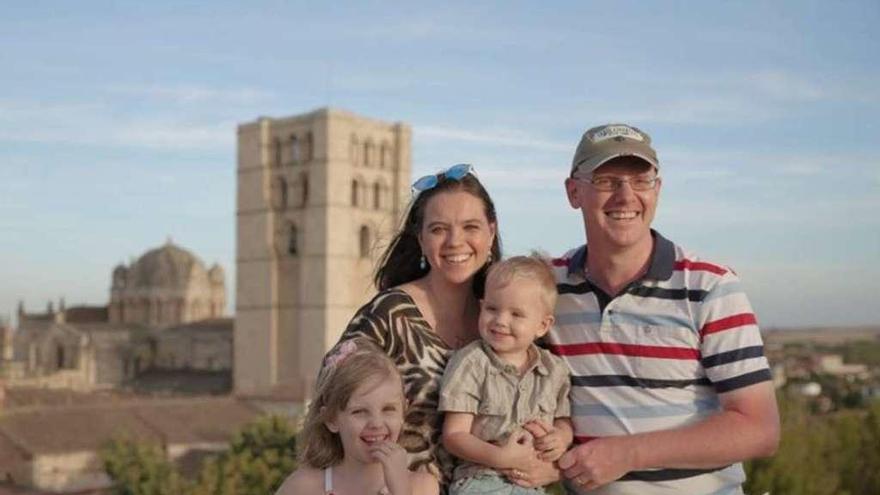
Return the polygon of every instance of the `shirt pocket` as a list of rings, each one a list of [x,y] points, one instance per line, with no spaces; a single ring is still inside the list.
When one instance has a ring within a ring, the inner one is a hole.
[[[477,409],[477,416],[474,423],[473,433],[480,438],[489,442],[496,442],[503,438],[506,431],[509,427],[510,418],[514,406],[513,402],[514,398],[508,391],[508,387],[503,378],[493,370],[489,372],[481,390],[482,397]]]
[[[696,372],[700,362],[699,336],[694,335],[691,329],[683,327],[651,325],[642,325],[637,327],[632,343],[631,352],[634,356],[634,366],[638,376],[642,378],[672,380],[680,380],[692,378]]]
[[[555,414],[557,407],[557,397],[546,394],[539,399],[537,406],[538,419],[539,419],[552,425],[555,418]]]

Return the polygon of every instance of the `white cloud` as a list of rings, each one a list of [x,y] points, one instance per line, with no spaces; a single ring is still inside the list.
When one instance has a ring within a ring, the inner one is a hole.
[[[494,145],[519,147],[553,151],[571,151],[573,146],[569,143],[564,143],[543,139],[524,131],[513,129],[468,129],[426,125],[414,125],[414,133],[420,138],[425,138],[429,141],[434,140],[448,140],[481,143]]]
[[[274,95],[267,91],[255,88],[221,89],[195,85],[179,84],[181,85],[111,85],[106,88],[108,92],[129,96],[136,96],[168,100],[179,103],[206,103],[249,104],[261,102],[271,99]]]
[[[235,141],[236,122],[210,119],[208,123],[194,119],[189,115],[178,116],[162,119],[153,117],[149,118],[128,117],[124,119],[114,115],[110,109],[92,103],[54,104],[43,104],[39,102],[16,103],[0,102],[0,141],[110,146],[206,150],[231,149]],[[184,119],[193,119],[190,123]]]
[[[751,86],[759,92],[780,100],[811,101],[822,99],[829,94],[816,83],[793,73],[779,70],[757,72],[749,75],[746,80]]]
[[[772,108],[745,96],[734,94],[708,96],[693,96],[686,99],[678,98],[671,98],[658,103],[651,103],[640,108],[618,113],[618,119],[629,122],[641,122],[657,124],[689,124],[726,125],[732,122],[752,122],[766,120],[777,116],[778,112]]]
[[[105,139],[114,145],[123,146],[129,145],[141,147],[156,148],[195,149],[229,149],[235,144],[235,123],[213,124],[186,124],[170,122],[151,122],[149,123],[134,123],[122,126],[109,132]]]

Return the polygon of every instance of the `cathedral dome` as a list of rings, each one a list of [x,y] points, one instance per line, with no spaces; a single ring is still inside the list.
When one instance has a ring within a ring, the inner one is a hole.
[[[225,276],[224,272],[222,268],[219,264],[215,263],[208,272],[209,277],[211,281],[216,284],[223,284],[225,281]]]
[[[178,246],[170,241],[163,246],[149,251],[143,255],[130,267],[128,275],[129,281],[129,287],[138,288],[156,287],[169,288],[185,288],[194,283],[202,282],[207,280],[207,271],[203,263],[189,251]]]

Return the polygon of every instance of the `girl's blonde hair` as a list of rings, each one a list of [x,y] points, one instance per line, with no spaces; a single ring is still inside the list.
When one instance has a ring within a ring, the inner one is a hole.
[[[299,436],[300,448],[299,461],[317,469],[323,469],[338,463],[344,458],[344,451],[339,435],[327,429],[326,423],[335,419],[337,414],[344,409],[358,387],[371,379],[378,378],[382,380],[392,378],[401,382],[402,415],[404,406],[402,380],[398,370],[392,360],[371,342],[360,339],[352,339],[340,343],[326,356],[316,384],[316,393],[309,407]]]

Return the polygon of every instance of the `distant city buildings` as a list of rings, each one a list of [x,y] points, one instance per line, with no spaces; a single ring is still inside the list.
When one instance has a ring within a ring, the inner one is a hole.
[[[880,356],[880,328],[837,328],[773,331],[765,332],[765,351],[771,363],[774,383],[777,387],[811,402],[813,410],[818,413],[827,413],[842,409],[858,407],[880,397],[880,367],[876,366],[876,356]],[[853,355],[856,349],[866,357],[874,354],[875,366],[857,362],[846,362],[844,354]]]
[[[182,460],[202,452],[223,449],[231,434],[263,411],[291,414],[291,405],[306,401],[323,354],[332,346],[357,308],[373,294],[372,275],[378,257],[394,232],[408,202],[411,177],[410,126],[384,122],[335,109],[322,109],[281,119],[262,118],[238,127],[236,242],[236,312],[234,319],[223,316],[226,299],[224,270],[218,265],[208,267],[188,250],[170,241],[143,254],[134,263],[117,265],[110,276],[110,295],[107,306],[67,306],[63,300],[48,304],[44,312],[29,311],[20,303],[16,330],[0,321],[0,494],[3,481],[56,493],[79,492],[109,485],[96,450],[120,431],[162,444],[171,459]]]

